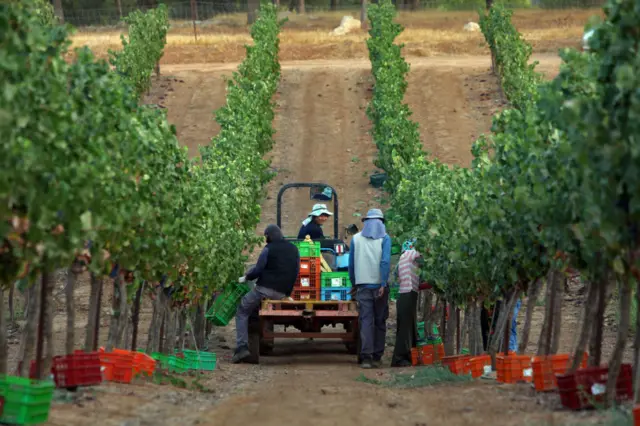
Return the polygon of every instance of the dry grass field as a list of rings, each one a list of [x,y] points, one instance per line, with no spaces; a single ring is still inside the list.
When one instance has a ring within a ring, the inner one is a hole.
[[[197,28],[197,41],[194,36],[192,26],[184,22],[176,22],[170,31],[162,64],[170,64],[240,62],[245,56],[244,45],[251,42],[245,14],[220,15],[212,20],[202,22]],[[368,58],[365,42],[367,32],[360,30],[341,36],[330,35],[331,30],[338,26],[342,17],[349,14],[358,19],[359,11],[300,14],[282,12],[282,16],[288,18],[281,35],[281,60],[338,59]],[[404,54],[409,57],[427,57],[449,55],[482,55],[488,52],[481,33],[464,31],[463,26],[469,21],[478,22],[477,12],[472,11],[450,12],[421,11],[417,12],[400,12],[398,20],[406,29],[397,40],[405,44]],[[569,10],[516,10],[512,21],[532,45],[535,53],[555,53],[562,47],[579,47],[585,23],[591,16],[601,14],[601,9],[573,9]],[[103,31],[93,29],[89,31],[79,31],[73,38],[73,47],[88,45],[99,57],[106,57],[108,49],[120,49],[120,32],[114,29]]]

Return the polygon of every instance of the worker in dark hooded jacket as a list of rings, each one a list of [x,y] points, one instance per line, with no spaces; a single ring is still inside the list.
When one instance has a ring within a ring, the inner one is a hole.
[[[280,300],[289,296],[292,292],[299,273],[300,261],[298,248],[284,239],[281,229],[275,225],[270,225],[265,229],[266,245],[260,254],[256,265],[244,276],[239,279],[240,282],[257,280],[255,288],[243,297],[237,309],[236,318],[237,346],[232,360],[235,364],[241,362],[251,355],[248,346],[248,328],[249,318],[259,307],[263,299],[271,299]]]

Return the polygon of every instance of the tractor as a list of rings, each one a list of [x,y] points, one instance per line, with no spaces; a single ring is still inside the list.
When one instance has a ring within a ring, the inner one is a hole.
[[[340,339],[345,345],[348,353],[357,355],[360,350],[357,306],[355,300],[321,300],[321,288],[315,300],[308,299],[304,300],[263,300],[261,306],[249,320],[249,348],[252,355],[248,362],[258,364],[261,355],[269,355],[273,350],[276,338],[295,339]],[[334,273],[348,271],[349,249],[343,238],[339,238],[339,210],[338,195],[332,186],[319,183],[291,183],[283,186],[277,196],[277,224],[282,230],[282,202],[284,193],[291,189],[309,188],[311,200],[333,202],[334,237],[320,240],[321,254]],[[354,224],[344,229],[346,235],[353,235],[359,231]],[[341,324],[343,329],[339,332],[323,331],[323,327],[330,326],[334,328]],[[284,326],[284,331],[276,332],[274,328],[277,325]],[[287,328],[294,328],[299,332],[287,332]],[[286,237],[290,241],[301,241],[296,238]]]

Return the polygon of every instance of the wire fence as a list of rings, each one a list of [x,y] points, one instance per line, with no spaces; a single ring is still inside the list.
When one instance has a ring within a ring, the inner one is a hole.
[[[136,10],[145,10],[150,7],[135,6],[121,7],[123,8],[75,9],[64,12],[64,21],[77,27],[100,26],[113,26],[120,25],[123,17]],[[414,0],[400,0],[395,4],[400,11],[421,11],[430,10],[453,11],[476,10],[485,6],[485,0]],[[499,2],[510,8],[516,9],[523,8],[554,9],[588,8],[602,7],[604,0],[508,0]],[[231,0],[219,0],[215,1],[195,1],[196,22],[210,20],[219,15],[234,13],[248,13],[248,3]],[[332,2],[304,2],[305,13],[309,14],[332,11],[339,12],[353,12],[359,10],[360,2],[354,0],[338,2],[337,0],[329,0]],[[170,20],[179,21],[191,21],[193,16],[191,1],[167,3]],[[281,0],[280,6],[284,10],[298,11],[299,0]]]

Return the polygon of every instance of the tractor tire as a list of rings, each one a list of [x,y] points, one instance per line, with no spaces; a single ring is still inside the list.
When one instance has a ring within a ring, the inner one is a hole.
[[[261,337],[260,322],[256,312],[256,315],[251,316],[249,319],[248,329],[249,335],[248,348],[251,354],[248,358],[245,359],[245,362],[251,364],[259,364],[260,356],[260,345]]]
[[[355,341],[350,342],[346,342],[345,345],[349,354],[356,355],[358,363],[361,361],[360,356],[361,343],[360,338],[360,333],[358,323],[359,325],[357,318],[350,323],[345,325],[345,330],[348,332],[355,332]]]
[[[260,341],[259,345],[260,349],[260,355],[266,356],[271,355],[274,349],[274,339],[267,340],[263,338],[261,333]],[[272,321],[268,321],[263,324],[264,328],[272,332],[274,331],[274,325]]]

